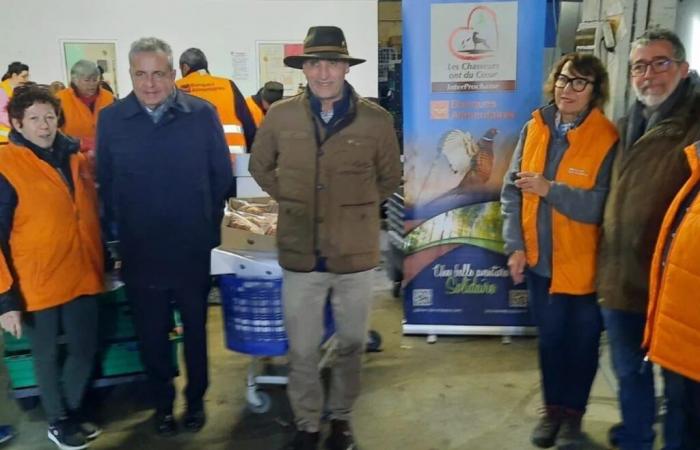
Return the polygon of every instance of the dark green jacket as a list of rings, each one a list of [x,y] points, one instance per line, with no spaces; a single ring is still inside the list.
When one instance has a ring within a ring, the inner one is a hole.
[[[684,148],[700,139],[700,87],[692,80],[683,81],[673,96],[676,100],[666,106],[669,112],[655,124],[653,115],[650,119],[651,126],[647,128],[640,137],[633,141],[633,129],[639,116],[640,103],[635,104],[629,114],[618,122],[620,139],[613,167],[609,194],[604,213],[598,265],[598,295],[602,307],[630,312],[645,313],[647,308],[651,260],[663,218],[673,198],[689,176],[690,172]]]

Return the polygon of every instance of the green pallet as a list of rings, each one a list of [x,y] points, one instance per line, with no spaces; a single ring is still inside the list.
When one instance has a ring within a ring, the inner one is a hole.
[[[4,345],[6,354],[14,354],[19,353],[26,352],[30,351],[31,347],[29,342],[25,335],[18,339],[6,332],[4,332]]]
[[[102,303],[99,309],[99,336],[104,341],[132,338],[136,335],[132,312],[129,304],[124,304]]]
[[[124,286],[123,286],[111,291],[105,292],[99,295],[98,299],[100,303],[115,304],[121,304],[128,303]]]
[[[113,343],[106,346],[103,350],[101,356],[101,370],[104,377],[129,374],[143,372],[144,369],[140,359],[140,353],[137,341],[129,341],[125,342]],[[173,363],[176,370],[178,366],[177,360],[178,346],[180,338],[172,340],[173,350]]]
[[[36,379],[34,374],[33,357],[27,353],[26,355],[8,356],[4,357],[4,363],[7,368],[10,379],[10,385],[12,389],[17,389],[36,386]]]
[[[117,343],[110,344],[104,348],[101,357],[102,376],[110,376],[142,372],[144,369],[140,359],[140,354],[137,342],[133,341]]]

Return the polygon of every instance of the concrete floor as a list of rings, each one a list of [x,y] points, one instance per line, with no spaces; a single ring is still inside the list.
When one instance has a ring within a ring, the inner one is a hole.
[[[391,297],[390,286],[383,272],[377,271],[376,304],[371,326],[382,333],[384,352],[366,355],[363,392],[357,404],[354,422],[357,436],[363,450],[515,450],[533,448],[529,442],[530,431],[536,421],[540,395],[535,338],[514,338],[511,344],[503,345],[498,337],[441,337],[435,345],[426,344],[425,337],[401,335],[402,303]],[[268,414],[256,415],[247,411],[244,397],[245,377],[249,359],[224,349],[220,308],[212,306],[209,321],[211,385],[206,401],[208,420],[206,427],[198,434],[181,434],[173,438],[158,438],[151,432],[150,413],[144,399],[147,393],[143,385],[135,384],[118,386],[108,391],[98,391],[97,416],[105,431],[90,447],[96,449],[147,449],[276,450],[292,435],[291,416],[282,388],[270,388],[274,406]],[[610,380],[610,369],[604,353],[584,425],[590,439],[587,450],[605,449],[607,429],[620,419]],[[46,425],[40,408],[24,412],[11,400],[0,402],[0,418],[17,426],[20,434],[9,447],[15,449],[49,450],[55,448],[46,438]],[[4,371],[0,381],[5,386],[7,379]]]

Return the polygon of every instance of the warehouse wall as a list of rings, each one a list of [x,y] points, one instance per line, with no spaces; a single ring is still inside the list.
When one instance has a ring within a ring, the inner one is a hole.
[[[142,36],[157,36],[167,41],[172,46],[176,60],[187,47],[199,47],[207,54],[211,74],[232,77],[231,51],[244,52],[249,55],[248,80],[236,80],[244,94],[254,93],[259,87],[256,41],[302,42],[309,25],[337,25],[344,29],[351,55],[367,59],[367,63],[352,68],[348,79],[362,95],[377,97],[377,0],[120,0],[116,1],[96,0],[2,0],[3,13],[2,40],[0,47],[0,66],[3,70],[10,61],[19,60],[30,65],[32,80],[45,83],[66,78],[60,43],[61,39],[115,40],[117,47],[117,78],[121,95],[127,95],[131,85],[128,72],[128,52],[131,42]]]
[[[678,5],[677,23],[676,30],[683,41],[686,48],[691,68],[700,71],[700,2],[691,0],[684,0]]]

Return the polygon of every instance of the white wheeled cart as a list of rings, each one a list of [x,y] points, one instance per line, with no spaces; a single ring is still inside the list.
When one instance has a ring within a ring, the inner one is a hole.
[[[263,413],[269,410],[271,403],[270,395],[258,389],[260,385],[286,385],[288,381],[287,376],[265,374],[261,370],[262,360],[272,357],[285,355],[287,351],[287,341],[284,329],[281,299],[282,270],[277,261],[277,254],[273,252],[262,252],[248,251],[232,252],[219,249],[214,249],[211,255],[211,273],[218,276],[221,293],[226,344],[229,349],[251,355],[252,359],[248,370],[247,379],[246,399],[250,410],[256,413]]]
[[[259,385],[286,385],[289,377],[265,373],[263,362],[271,357],[282,356],[287,353],[288,345],[284,326],[281,294],[282,284],[282,270],[277,261],[277,253],[243,250],[234,252],[218,249],[211,252],[211,274],[219,276],[226,342],[228,349],[253,356],[247,374],[246,398],[250,411],[257,413],[263,413],[269,410],[271,403],[269,395],[259,389]],[[319,371],[332,365],[337,342],[333,334],[335,328],[329,302],[325,314],[325,333],[321,348],[322,355],[319,364]],[[382,335],[370,329],[367,342],[367,351],[380,351]]]

